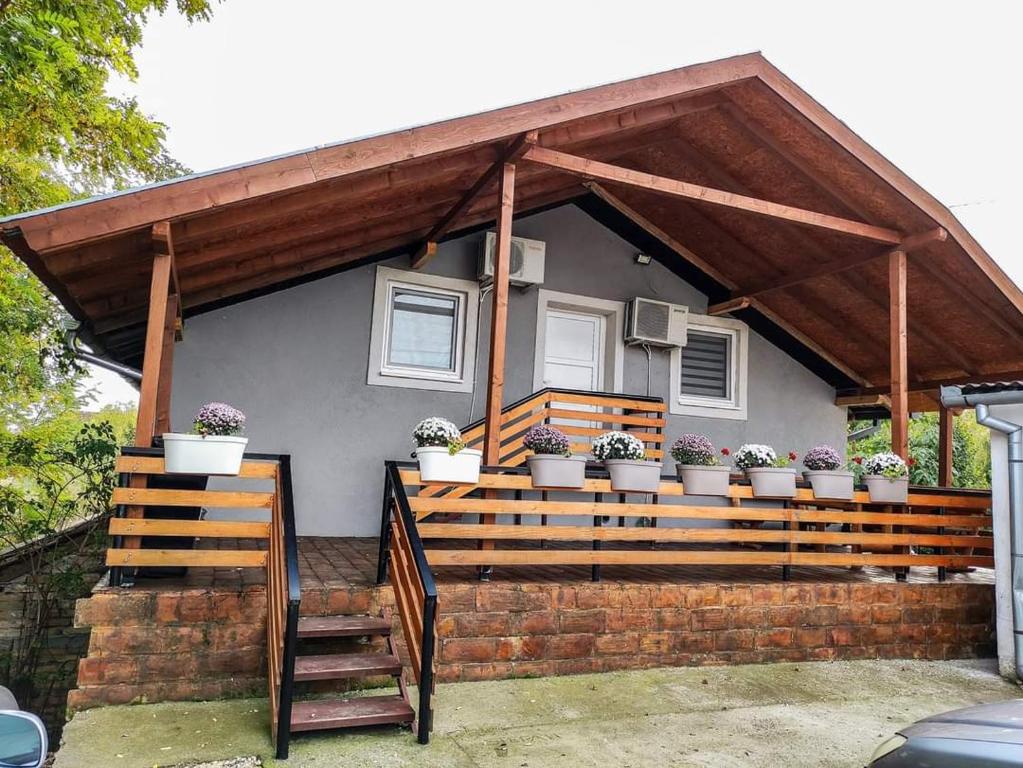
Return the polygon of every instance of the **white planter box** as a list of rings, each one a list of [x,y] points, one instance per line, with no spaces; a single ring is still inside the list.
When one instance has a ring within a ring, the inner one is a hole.
[[[753,490],[754,496],[777,497],[793,498],[796,494],[796,472],[794,468],[784,467],[754,467],[746,469],[746,473],[750,480]]]
[[[610,475],[611,487],[613,491],[644,493],[658,493],[660,484],[661,463],[642,460],[620,460],[608,459],[603,462]]]
[[[585,480],[586,456],[561,456],[546,454],[534,454],[527,457],[526,461],[530,471],[533,486],[539,488],[582,488]]]
[[[727,496],[729,489],[731,468],[723,465],[692,465],[676,464],[676,470],[679,478],[683,485],[683,492],[688,495],[710,495]]]
[[[435,483],[439,482],[452,483],[478,484],[482,454],[480,450],[466,448],[452,455],[446,446],[416,448],[416,454],[419,464],[421,481]]]
[[[876,503],[906,503],[908,498],[908,477],[891,479],[881,475],[864,475],[863,479],[867,487],[871,502]]]
[[[815,498],[849,500],[853,498],[854,488],[854,476],[852,472],[840,471],[807,470],[803,473],[806,480],[811,484]]]
[[[234,436],[207,436],[179,433],[163,433],[163,440],[165,455],[165,471],[170,474],[214,475],[234,476],[239,474],[244,451],[249,438]]]

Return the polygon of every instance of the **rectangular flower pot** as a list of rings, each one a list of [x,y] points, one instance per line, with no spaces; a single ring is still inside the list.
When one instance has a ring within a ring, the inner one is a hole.
[[[852,472],[848,472],[836,470],[831,471],[817,470],[807,470],[803,473],[806,480],[811,484],[815,498],[852,500],[854,491],[854,476]]]
[[[896,478],[889,478],[882,475],[864,475],[863,479],[867,487],[871,503],[891,503],[895,504],[906,503],[908,499],[908,477]]]
[[[729,489],[731,468],[723,465],[694,465],[676,464],[677,475],[683,486],[683,492],[688,495],[710,495],[727,496]]]
[[[447,447],[441,446],[416,448],[416,454],[419,464],[421,481],[432,483],[451,483],[478,484],[482,454],[481,450],[465,448],[452,455]]]
[[[530,471],[533,487],[540,488],[582,488],[585,480],[586,456],[560,456],[548,454],[534,454],[527,457],[526,461]]]
[[[235,476],[239,474],[244,452],[248,438],[237,436],[202,435],[178,433],[165,433],[162,435],[165,454],[165,471],[170,474],[182,474]]]
[[[752,467],[745,470],[751,482],[754,496],[793,498],[796,494],[796,470],[788,467]]]
[[[611,487],[613,491],[643,493],[658,493],[660,484],[661,463],[642,460],[608,459],[603,462],[610,475]]]

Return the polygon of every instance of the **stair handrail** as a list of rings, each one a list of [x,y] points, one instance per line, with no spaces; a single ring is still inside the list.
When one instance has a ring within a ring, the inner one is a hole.
[[[277,707],[276,758],[285,760],[288,756],[294,688],[294,679],[301,597],[297,538],[294,509],[291,458],[289,454],[281,454],[277,456],[278,470],[278,502],[274,507],[274,513],[280,513],[280,523],[272,525],[272,531],[282,534],[285,579],[286,617],[283,629],[283,646]],[[273,604],[268,578],[268,614]]]
[[[410,657],[415,655],[417,645],[419,650],[418,658],[413,658],[413,672],[419,671],[417,677],[419,704],[417,712],[417,740],[422,744],[428,744],[433,722],[432,700],[434,684],[435,629],[438,604],[437,589],[433,573],[428,563],[425,551],[400,473],[398,461],[385,461],[385,484],[382,514],[377,579],[377,585],[387,582],[393,536],[393,526],[398,524],[392,517],[392,512],[398,515],[412,558],[412,565],[423,595],[421,610],[421,638],[405,637]],[[407,605],[400,589],[395,588],[395,600],[406,636],[413,625],[408,614],[414,606]]]

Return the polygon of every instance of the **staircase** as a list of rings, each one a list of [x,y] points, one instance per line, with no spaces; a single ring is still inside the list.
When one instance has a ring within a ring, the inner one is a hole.
[[[392,724],[405,725],[414,723],[415,713],[409,702],[403,668],[397,654],[391,634],[391,620],[386,614],[380,617],[366,616],[332,616],[299,618],[297,635],[303,650],[309,648],[316,652],[295,656],[294,680],[296,684],[332,681],[349,683],[366,677],[389,676],[393,678],[399,690],[398,695],[356,696],[344,698],[296,698],[292,703],[290,722],[292,733],[319,730],[329,730]],[[343,646],[340,652],[323,653],[322,645]],[[361,650],[373,644],[374,639],[385,647],[369,652]],[[353,641],[359,642],[359,652],[348,650]]]

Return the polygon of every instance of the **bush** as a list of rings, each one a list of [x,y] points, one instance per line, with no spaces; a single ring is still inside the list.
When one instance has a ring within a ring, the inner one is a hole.
[[[194,419],[193,428],[194,433],[204,436],[229,436],[241,434],[246,420],[245,413],[225,403],[217,402],[211,402],[199,409]]]
[[[806,454],[803,461],[804,466],[811,471],[834,471],[839,469],[842,464],[841,459],[837,451],[829,445],[820,445],[809,450]]]
[[[680,436],[673,444],[670,452],[675,461],[684,465],[714,466],[722,464],[715,453],[712,442],[704,435],[688,433]]]
[[[563,432],[555,427],[548,425],[534,425],[526,434],[523,440],[523,445],[535,454],[542,455],[567,456],[571,455],[569,440]]]
[[[594,439],[591,445],[591,452],[598,461],[615,460],[645,460],[645,450],[642,442],[635,436],[625,432],[611,431],[603,434]]]
[[[417,448],[432,447],[447,447],[450,453],[454,454],[465,448],[460,431],[451,421],[438,417],[430,417],[417,424],[413,431],[412,436]]]
[[[882,452],[869,457],[863,461],[864,472],[869,475],[878,475],[893,479],[905,477],[909,474],[909,468],[906,462],[897,454],[890,452]]]

